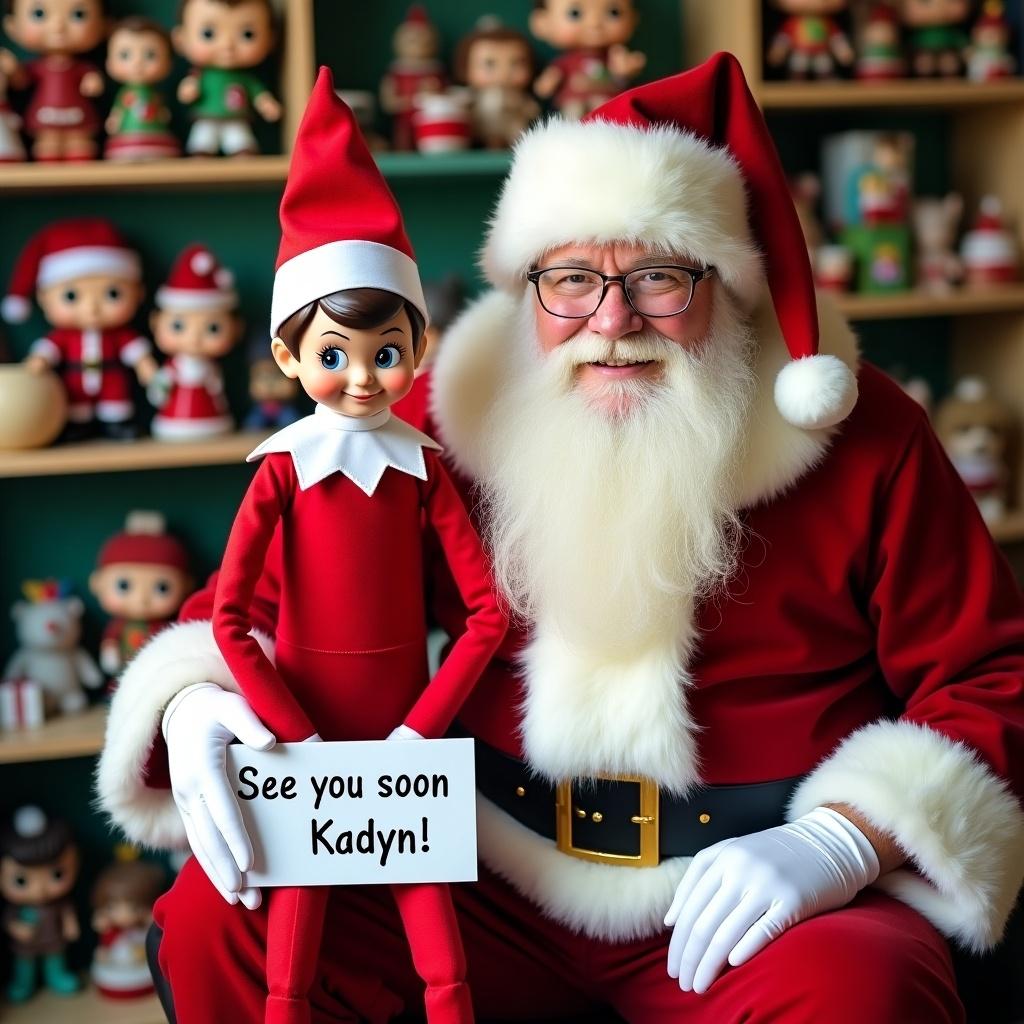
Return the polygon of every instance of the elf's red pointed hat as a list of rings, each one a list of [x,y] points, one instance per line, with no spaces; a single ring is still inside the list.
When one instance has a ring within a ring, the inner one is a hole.
[[[845,419],[857,401],[856,378],[837,357],[818,354],[818,324],[811,267],[785,174],[763,118],[734,55],[721,52],[690,71],[629,90],[608,101],[579,123],[553,119],[522,136],[492,222],[483,254],[484,269],[492,283],[511,291],[523,288],[526,273],[546,251],[566,243],[629,241],[678,253],[703,266],[714,266],[723,285],[748,310],[757,303],[766,280],[791,360],[776,377],[775,401],[785,420],[808,429],[827,427]]]
[[[0,312],[7,322],[24,323],[31,311],[31,301],[37,289],[82,277],[109,274],[126,280],[139,281],[142,276],[141,260],[114,224],[104,219],[89,217],[63,220],[51,223],[30,238],[17,258],[6,295],[0,305]]]
[[[270,334],[276,337],[281,324],[306,304],[343,289],[371,287],[393,292],[410,301],[427,319],[427,311],[413,251],[396,202],[368,150],[351,109],[335,94],[332,73],[322,67],[299,128],[280,211],[282,235],[272,298]]]

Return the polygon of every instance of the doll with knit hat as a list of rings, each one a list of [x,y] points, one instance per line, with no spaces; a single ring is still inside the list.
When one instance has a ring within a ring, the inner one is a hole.
[[[223,376],[215,360],[227,354],[235,345],[242,333],[242,322],[236,311],[238,300],[231,271],[223,267],[204,244],[192,244],[180,254],[167,281],[155,294],[156,308],[151,317],[151,327],[156,347],[170,358],[156,375],[148,392],[152,402],[160,408],[151,425],[153,436],[162,440],[192,440],[228,432],[235,426],[224,396]]]
[[[431,439],[391,415],[390,406],[411,389],[428,317],[419,275],[395,200],[378,172],[350,110],[337,98],[328,70],[322,69],[299,132],[281,208],[282,240],[273,292],[271,319],[272,352],[283,373],[298,380],[317,405],[314,413],[275,433],[248,456],[260,464],[231,529],[215,598],[213,634],[246,700],[278,741],[438,738],[442,737],[504,636],[505,627],[479,540]],[[418,972],[426,982],[427,1017],[431,1024],[472,1020],[462,946],[446,884],[391,886]],[[307,992],[315,971],[328,888],[281,888],[269,895],[266,1022],[308,1022]],[[424,523],[437,539],[466,608],[465,629],[432,681],[427,674],[424,580]],[[288,555],[272,664],[252,634],[251,605],[271,540],[278,530]]]
[[[10,283],[0,309],[7,322],[21,323],[29,318],[33,294],[52,329],[32,344],[25,362],[29,370],[40,373],[52,368],[60,377],[68,396],[68,437],[83,436],[97,429],[112,439],[127,440],[137,436],[132,381],[133,372],[145,386],[158,369],[148,340],[131,326],[144,296],[141,259],[116,227],[105,219],[88,217],[53,222],[29,239],[15,263]]]

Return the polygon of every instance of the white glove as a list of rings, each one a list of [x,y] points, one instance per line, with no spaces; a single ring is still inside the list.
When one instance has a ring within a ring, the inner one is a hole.
[[[674,927],[667,958],[668,973],[684,991],[705,992],[727,963],[739,967],[791,926],[811,916],[843,906],[879,875],[879,862],[871,843],[851,821],[829,808],[819,807],[794,822],[745,836],[725,840],[697,853],[680,883],[664,923]]]
[[[146,397],[152,406],[159,409],[165,405],[169,397],[174,381],[173,375],[165,366],[155,372],[146,388]]]
[[[162,728],[167,744],[172,795],[183,821],[190,848],[213,885],[230,905],[239,902],[253,910],[261,904],[261,890],[243,885],[243,874],[252,867],[253,849],[226,775],[226,746],[235,738],[254,750],[267,750],[275,744],[275,738],[261,723],[243,697],[208,682],[191,686],[178,693],[165,710]]]
[[[415,730],[408,726],[402,724],[394,728],[387,738],[388,741],[395,740],[422,740],[424,737]]]

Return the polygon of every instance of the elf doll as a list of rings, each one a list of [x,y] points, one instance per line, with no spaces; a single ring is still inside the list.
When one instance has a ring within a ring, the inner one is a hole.
[[[389,407],[411,389],[427,314],[418,272],[397,206],[360,135],[353,114],[335,95],[330,71],[322,69],[301,126],[281,207],[282,241],[272,300],[272,351],[284,374],[297,379],[317,405],[315,412],[273,435],[248,457],[261,462],[231,529],[215,597],[213,633],[244,696],[279,741],[405,739],[442,736],[506,632],[481,546],[432,440],[391,415]],[[462,947],[446,884],[392,886],[418,972],[427,981],[426,1006],[430,1024],[472,1020]],[[267,1022],[309,1022],[307,994],[315,969],[328,888],[276,889],[269,898]],[[442,548],[468,613],[466,627],[432,681],[428,681],[422,564],[424,524]],[[280,529],[285,553],[274,664],[252,636],[251,603],[271,538]]]
[[[102,0],[9,0],[9,11],[3,19],[3,28],[8,37],[24,49],[40,55],[37,59],[13,68],[11,85],[17,89],[33,88],[25,116],[25,126],[33,141],[33,157],[38,161],[78,161],[95,159],[97,152],[96,136],[101,120],[91,100],[102,95],[105,86],[98,67],[80,57],[100,46],[109,28]]]
[[[25,362],[31,372],[57,371],[69,397],[67,439],[81,438],[98,428],[111,439],[130,440],[138,435],[132,389],[132,371],[145,386],[158,370],[148,341],[130,325],[144,297],[141,260],[113,224],[97,217],[58,221],[44,228],[28,241],[15,263],[8,292],[0,308],[6,321],[20,323],[28,319],[33,292],[52,330],[32,344]]]
[[[164,518],[160,513],[136,511],[128,514],[123,531],[109,538],[100,549],[95,570],[90,574],[89,587],[101,607],[111,618],[103,632],[100,649],[100,666],[108,676],[117,676],[142,646],[173,619],[192,587],[188,553],[181,541],[167,533]]]
[[[211,251],[201,243],[187,246],[176,261],[168,279],[155,295],[156,309],[151,316],[151,327],[156,347],[170,358],[156,375],[149,390],[150,399],[160,408],[150,427],[155,438],[163,440],[192,440],[229,432],[235,426],[224,396],[223,376],[216,360],[226,355],[235,345],[242,333],[242,322],[236,311],[238,300],[231,271],[221,266]]]

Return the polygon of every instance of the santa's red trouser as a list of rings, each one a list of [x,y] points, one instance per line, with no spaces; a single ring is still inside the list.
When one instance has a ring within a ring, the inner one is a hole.
[[[786,1024],[962,1024],[964,1018],[945,941],[923,917],[900,902],[869,889],[844,909],[810,919],[789,930],[741,968],[728,968],[704,995],[682,992],[665,971],[668,934],[620,944],[590,940],[549,921],[501,880],[483,873],[480,882],[451,889],[466,949],[469,982],[478,1017],[485,1020],[557,1020],[609,1006],[632,1024],[766,1022]],[[164,932],[159,961],[172,989],[178,1024],[220,1024],[224,1021],[260,1021],[264,1012],[266,911],[227,905],[210,884],[196,861],[190,858],[171,891],[157,903],[155,917]],[[331,889],[321,952],[310,997],[314,1023],[363,1020],[382,1023],[405,1008],[414,1012],[424,996],[387,886]]]
[[[448,886],[443,884],[390,885],[389,889],[401,917],[415,969],[425,985],[424,1000],[428,1024],[473,1024],[473,1013],[466,977],[466,962]],[[309,1024],[311,1017],[310,991],[316,979],[323,925],[332,889],[328,887],[286,887],[265,891],[269,937],[266,960],[267,997],[264,1024]],[[373,985],[362,976],[353,974],[345,982],[358,1004],[357,991],[369,988],[372,1001]]]

